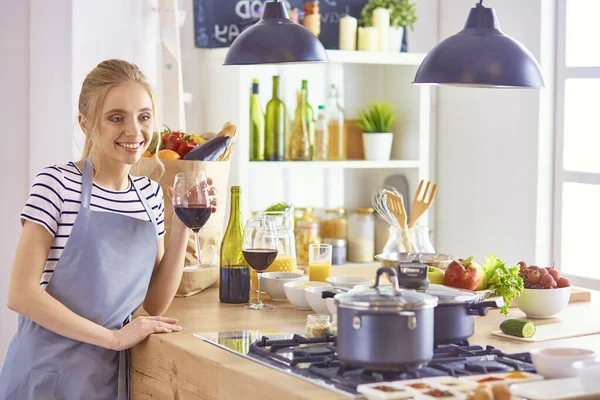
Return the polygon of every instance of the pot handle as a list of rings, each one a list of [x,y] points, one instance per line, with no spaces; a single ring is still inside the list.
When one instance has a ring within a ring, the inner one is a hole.
[[[484,301],[470,305],[468,311],[469,315],[474,315],[483,316],[487,315],[489,308],[500,308],[504,305],[504,301],[503,297],[494,297]]]
[[[413,330],[417,328],[417,322],[416,315],[414,312],[408,311],[403,311],[398,313],[399,316],[403,316],[408,317],[408,321],[407,324],[409,330]]]
[[[378,288],[381,275],[386,274],[392,279],[392,286],[395,296],[401,295],[402,293],[400,289],[399,284],[397,273],[395,269],[390,267],[380,267],[377,271],[375,284],[374,284],[373,288]]]

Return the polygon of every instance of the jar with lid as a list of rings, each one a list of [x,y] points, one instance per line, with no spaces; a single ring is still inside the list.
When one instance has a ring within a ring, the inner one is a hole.
[[[331,334],[331,319],[329,315],[321,314],[310,314],[307,316],[307,320],[305,328],[305,336],[308,338],[317,338],[324,337],[328,334]]]
[[[321,239],[319,235],[319,223],[317,218],[313,213],[313,208],[310,207],[305,209],[304,215],[299,219],[298,219],[295,231],[297,260],[299,264],[307,264],[309,260],[309,244],[321,244]]]
[[[294,272],[297,268],[296,249],[294,231],[294,206],[292,205],[285,211],[260,211],[255,214],[259,217],[263,217],[272,220],[276,228],[278,240],[278,253],[274,262],[263,272]],[[251,268],[251,278],[252,290],[256,290],[258,282],[256,272]]]
[[[322,239],[323,244],[330,244],[332,247],[332,265],[341,265],[346,263],[347,257],[347,241],[344,239]]]
[[[373,208],[358,208],[348,217],[348,261],[353,262],[373,262],[375,254],[375,221]]]
[[[310,0],[304,2],[303,7],[304,15],[303,22],[303,26],[313,33],[318,39],[320,37],[321,29],[321,20],[320,7],[319,0]]]
[[[322,238],[341,239],[347,239],[347,227],[346,210],[342,208],[337,209],[329,209],[325,210],[325,216],[321,222],[321,229],[320,234]]]

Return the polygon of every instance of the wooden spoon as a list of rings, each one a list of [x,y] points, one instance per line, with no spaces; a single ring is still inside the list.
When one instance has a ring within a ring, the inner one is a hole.
[[[402,197],[388,192],[387,197],[387,203],[390,210],[398,222],[400,227],[404,245],[407,253],[412,253],[413,249],[409,238],[407,222],[407,217]]]
[[[437,184],[433,184],[429,181],[421,180],[413,201],[412,210],[409,223],[408,224],[408,228],[413,228],[424,213],[428,210],[432,203],[435,197],[437,190]],[[421,197],[421,193],[424,183],[426,183],[425,189]]]

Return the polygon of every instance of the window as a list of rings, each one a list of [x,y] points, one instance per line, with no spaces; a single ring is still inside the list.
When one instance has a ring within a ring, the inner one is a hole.
[[[600,11],[600,0],[558,0],[558,41],[556,66],[557,90],[556,113],[555,194],[555,216],[554,259],[558,262],[563,273],[571,278],[574,284],[600,289],[600,262],[595,250],[600,248],[600,49],[597,45],[597,39],[600,35],[600,24],[596,21]]]

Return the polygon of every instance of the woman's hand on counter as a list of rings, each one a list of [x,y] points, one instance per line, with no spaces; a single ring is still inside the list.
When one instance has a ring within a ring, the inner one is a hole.
[[[157,333],[168,333],[181,331],[183,327],[176,325],[179,320],[171,318],[156,316],[138,316],[129,323],[119,330],[111,331],[111,335],[109,348],[119,351],[129,349],[142,341],[152,334]]]

